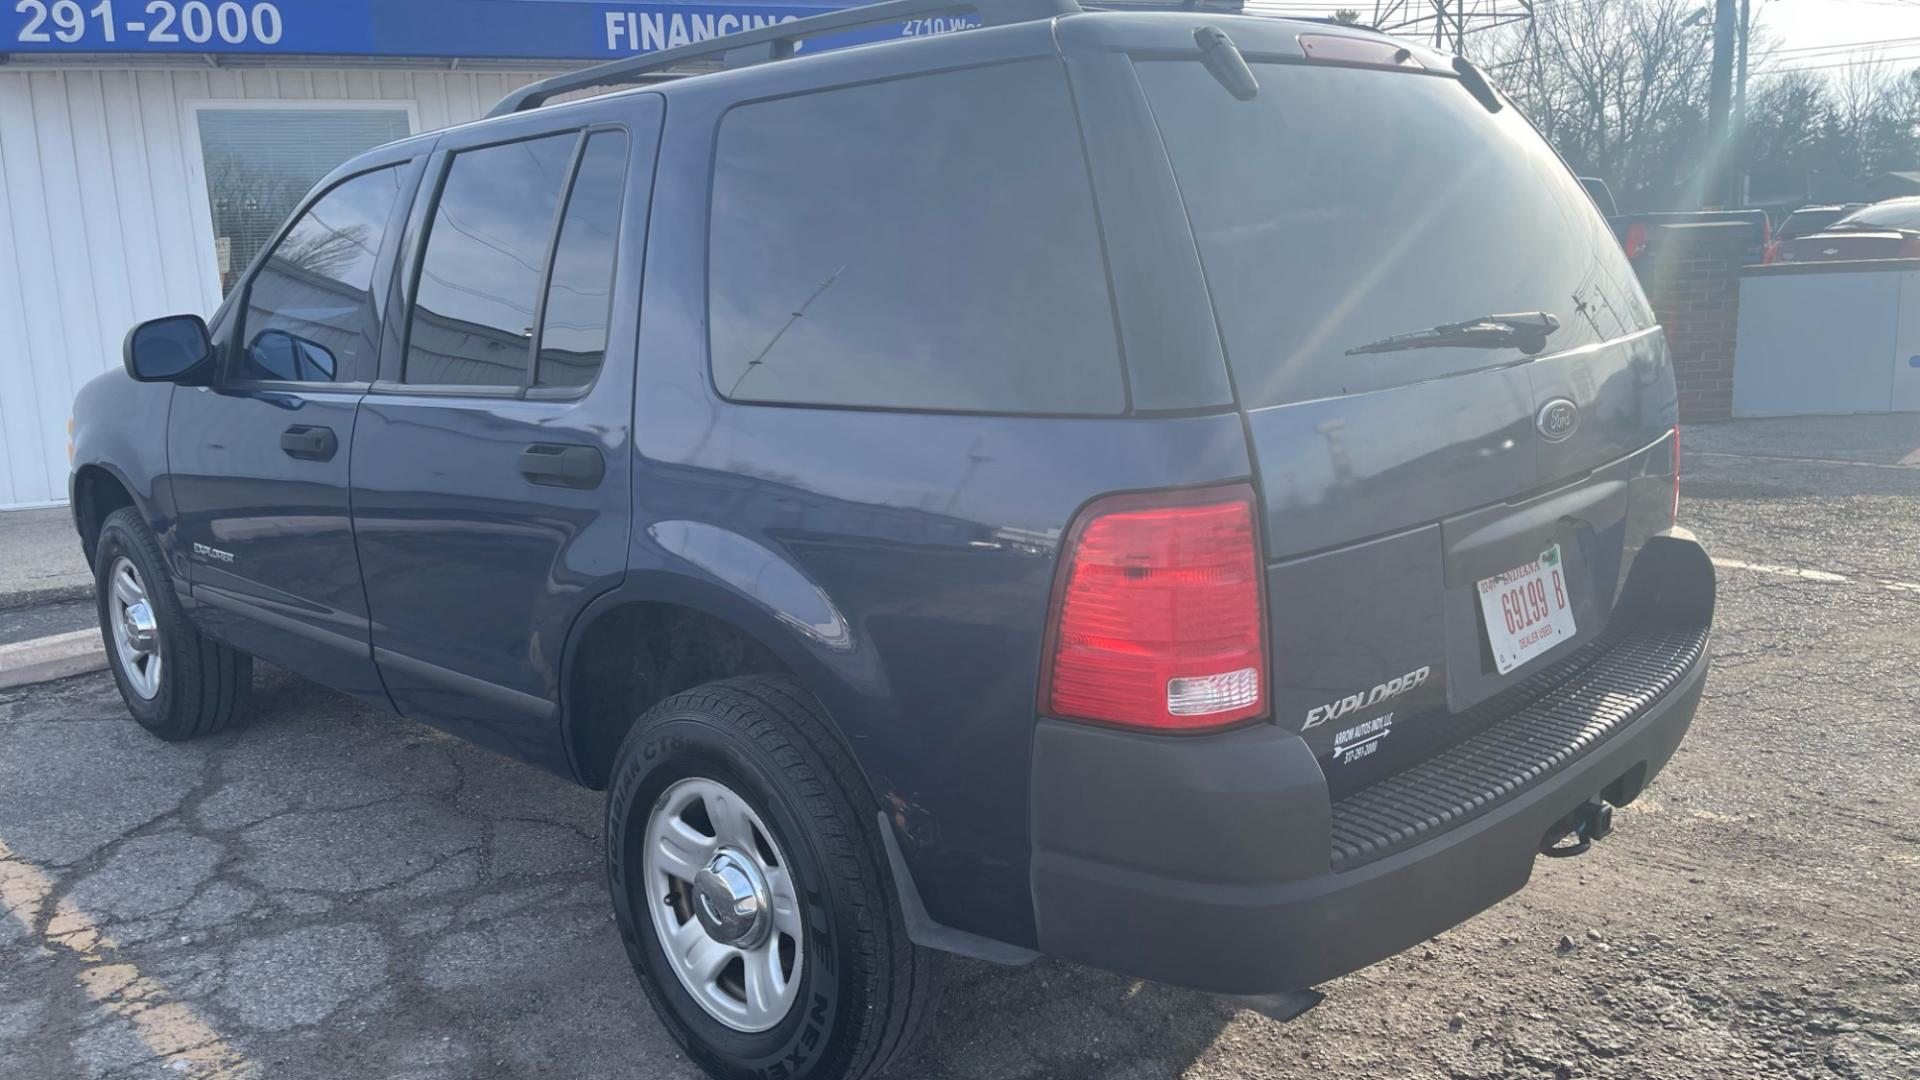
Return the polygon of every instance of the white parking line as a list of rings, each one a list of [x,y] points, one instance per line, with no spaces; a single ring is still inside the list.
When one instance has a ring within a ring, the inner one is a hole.
[[[1920,450],[1908,455],[1899,462],[1879,462],[1817,457],[1686,450],[1685,458],[1726,458],[1788,463],[1851,466],[1904,471],[1920,469]]]
[[[1734,559],[1712,558],[1712,563],[1718,568],[1743,570],[1772,575],[1797,577],[1807,580],[1828,583],[1845,583],[1850,580],[1847,576],[1825,571],[1767,564],[1757,564]]]
[[[1854,579],[1842,574],[1826,571],[1777,565],[1753,563],[1735,559],[1713,558],[1712,563],[1718,568],[1748,571],[1779,576],[1788,576],[1821,583],[1853,583]],[[1863,584],[1876,584],[1890,591],[1920,594],[1920,583],[1881,579]]]

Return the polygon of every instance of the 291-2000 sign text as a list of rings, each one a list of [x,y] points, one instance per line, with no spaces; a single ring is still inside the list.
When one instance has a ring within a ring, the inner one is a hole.
[[[14,11],[25,18],[16,38],[19,43],[118,43],[121,34],[153,44],[206,43],[277,45],[284,27],[280,11],[273,3],[242,4],[236,0],[187,0],[182,4],[169,0],[150,0],[140,7],[140,16],[122,18],[116,12],[114,0],[100,0],[89,8],[75,0],[18,0]],[[129,7],[139,6],[139,0],[133,0]]]

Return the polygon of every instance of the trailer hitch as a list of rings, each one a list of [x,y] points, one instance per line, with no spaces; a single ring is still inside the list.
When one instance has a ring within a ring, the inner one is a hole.
[[[1613,807],[1603,800],[1596,798],[1583,803],[1554,824],[1543,837],[1539,853],[1549,857],[1560,858],[1576,856],[1585,853],[1595,841],[1603,839],[1612,831]]]

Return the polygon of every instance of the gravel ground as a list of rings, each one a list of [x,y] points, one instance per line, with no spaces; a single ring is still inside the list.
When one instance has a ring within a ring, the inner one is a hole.
[[[1617,833],[1584,858],[1541,862],[1527,891],[1424,946],[1327,986],[1326,1004],[1286,1026],[1208,998],[1045,961],[1017,972],[960,962],[934,1037],[901,1078],[1573,1077],[1920,1077],[1920,731],[1913,719],[1920,617],[1920,417],[1746,423],[1689,429],[1684,517],[1722,562],[1713,673],[1690,738],[1646,798],[1617,815]],[[290,677],[261,674],[256,722],[245,731],[182,747],[158,744],[128,721],[105,675],[0,694],[0,910],[0,1017],[0,1061],[18,1078],[694,1077],[641,1001],[607,916],[598,856],[598,798]]]

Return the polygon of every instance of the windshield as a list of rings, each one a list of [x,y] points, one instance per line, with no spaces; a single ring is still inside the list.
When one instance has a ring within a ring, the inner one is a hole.
[[[1832,228],[1851,230],[1876,229],[1920,229],[1920,199],[1901,199],[1877,204],[1860,209],[1837,222]]]
[[[1545,312],[1560,323],[1549,348],[1556,351],[1616,338],[1651,325],[1653,319],[1622,250],[1576,178],[1512,107],[1492,115],[1453,78],[1349,68],[1255,62],[1261,92],[1251,101],[1234,100],[1197,62],[1156,60],[1137,63],[1187,204],[1241,399],[1256,407],[1360,392],[1525,360],[1521,347],[1449,346],[1346,356],[1347,350],[1399,334],[1509,312]]]

